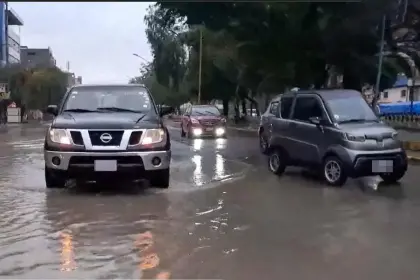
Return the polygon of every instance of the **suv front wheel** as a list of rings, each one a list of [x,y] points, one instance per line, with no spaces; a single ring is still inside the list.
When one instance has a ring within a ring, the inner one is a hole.
[[[325,159],[323,163],[322,170],[322,175],[327,184],[333,186],[343,186],[345,183],[347,179],[347,175],[345,172],[344,166],[342,162],[338,157],[334,156],[330,156]]]
[[[67,180],[67,177],[65,176],[61,173],[60,172],[53,169],[47,168],[45,165],[45,177],[46,187],[49,188],[64,188]]]

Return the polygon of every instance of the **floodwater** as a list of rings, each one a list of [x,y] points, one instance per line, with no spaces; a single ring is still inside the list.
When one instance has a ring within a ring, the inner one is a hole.
[[[180,139],[177,131],[173,130],[173,160],[171,172],[171,186],[168,190],[150,189],[146,183],[138,185],[123,185],[116,181],[108,186],[89,184],[62,190],[46,190],[44,183],[42,147],[45,127],[38,126],[12,127],[0,137],[0,278],[65,279],[255,279],[262,277],[281,279],[418,279],[420,271],[417,261],[420,256],[419,234],[420,192],[417,182],[420,168],[413,165],[399,186],[382,186],[376,177],[351,181],[343,188],[330,188],[297,170],[291,169],[280,179],[267,171],[265,158],[259,154],[255,139],[235,137],[217,140],[192,140]]]

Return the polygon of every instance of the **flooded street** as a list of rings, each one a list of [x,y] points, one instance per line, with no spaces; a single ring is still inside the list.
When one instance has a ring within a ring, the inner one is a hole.
[[[65,190],[46,190],[44,181],[43,140],[46,126],[12,126],[0,136],[0,278],[41,279],[255,279],[264,276],[282,279],[419,279],[420,269],[417,261],[420,256],[420,221],[420,188],[418,182],[420,167],[412,165],[399,186],[378,186],[378,179],[351,180],[342,188],[329,188],[297,169],[291,169],[280,179],[268,172],[265,159],[259,152],[255,138],[232,137],[216,140],[181,140],[178,129],[171,129],[173,156],[171,174],[171,188],[164,190],[147,188],[147,183],[139,185],[121,185],[117,181],[105,187],[93,185],[75,186]]]

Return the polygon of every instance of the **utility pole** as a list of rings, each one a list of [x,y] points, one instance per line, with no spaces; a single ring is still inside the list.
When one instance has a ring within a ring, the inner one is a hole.
[[[379,91],[382,72],[382,68],[384,52],[384,43],[386,19],[386,15],[383,15],[382,20],[381,33],[381,37],[379,55],[378,67],[376,80],[375,91],[374,101],[372,105],[374,110],[377,111],[376,107],[378,99],[380,98],[380,91]]]
[[[202,75],[202,64],[203,46],[203,36],[202,27],[204,26],[200,26],[199,34],[200,36],[199,55],[199,68],[198,87],[198,104],[202,103],[201,102],[201,93]]]
[[[5,14],[4,18],[5,24],[5,32],[4,43],[6,47],[5,48],[5,63],[6,67],[9,66],[9,52],[8,47],[9,49],[8,38],[9,38],[8,33],[8,2],[6,1],[4,5],[5,5]]]

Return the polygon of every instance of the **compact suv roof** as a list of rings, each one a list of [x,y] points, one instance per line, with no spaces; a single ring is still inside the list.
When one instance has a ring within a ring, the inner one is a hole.
[[[79,85],[75,85],[71,87],[74,88],[91,87],[126,87],[145,87],[145,85],[141,84],[81,84]]]
[[[317,94],[325,98],[330,98],[335,95],[335,96],[340,95],[360,95],[360,92],[355,90],[343,89],[322,89],[320,90],[302,90],[291,92],[287,92],[283,94],[280,94],[274,98],[273,97],[273,101],[277,101],[283,96],[290,96],[302,94]]]

